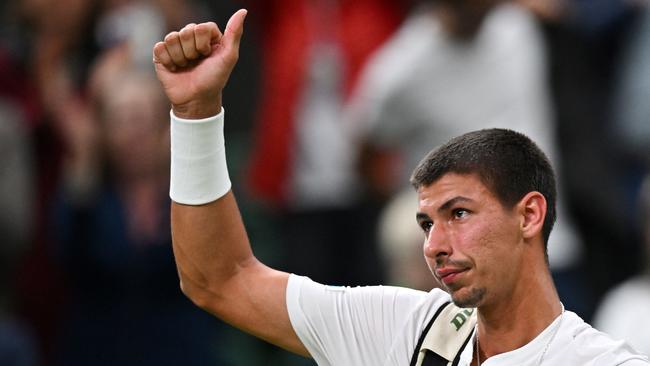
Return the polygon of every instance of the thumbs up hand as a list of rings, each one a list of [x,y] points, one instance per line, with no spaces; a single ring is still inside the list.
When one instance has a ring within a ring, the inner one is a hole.
[[[243,33],[243,24],[247,11],[242,9],[236,12],[229,20],[223,35],[216,24],[212,22],[197,24],[189,24],[179,31],[170,32],[162,42],[157,42],[153,49],[153,60],[157,76],[162,84],[164,91],[171,103],[175,115],[182,118],[194,119],[203,118],[215,115],[220,112],[222,92],[238,59],[240,39]]]

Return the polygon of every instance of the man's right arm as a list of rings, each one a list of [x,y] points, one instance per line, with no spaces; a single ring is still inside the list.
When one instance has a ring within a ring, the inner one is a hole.
[[[187,205],[173,202],[171,207],[173,248],[183,292],[197,305],[225,321],[245,331],[293,352],[307,356],[308,352],[293,330],[289,317],[285,298],[289,274],[271,269],[260,262],[253,255],[233,193],[229,191],[225,195],[211,202],[197,205]],[[174,116],[186,119],[200,119],[217,115],[221,110],[221,95],[229,76],[237,61],[239,45],[246,11],[240,10],[231,17],[222,35],[215,23],[190,24],[178,32],[172,32],[154,46],[154,62],[157,75],[171,103]]]
[[[240,329],[293,352],[307,356],[310,355],[296,335],[291,325],[285,300],[288,274],[269,268],[256,259],[251,250],[233,193],[229,191],[226,195],[211,203],[199,206],[190,206],[172,203],[172,226],[174,254],[181,280],[182,291],[198,306]]]

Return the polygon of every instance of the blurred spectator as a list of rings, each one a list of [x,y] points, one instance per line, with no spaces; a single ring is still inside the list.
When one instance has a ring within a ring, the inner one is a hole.
[[[648,314],[650,307],[650,175],[645,180],[644,187],[640,201],[642,208],[645,232],[644,233],[645,265],[643,273],[633,277],[618,285],[608,292],[599,306],[594,321],[594,326],[603,331],[615,337],[627,340],[635,348],[646,355],[650,355],[650,318]]]
[[[417,197],[410,187],[393,196],[382,211],[378,223],[378,238],[383,259],[385,257],[387,276],[386,285],[399,286],[428,291],[435,287],[439,287],[432,275],[424,259],[423,252],[424,237],[421,229],[417,224],[414,218],[414,214],[418,207]]]
[[[57,237],[58,253],[71,287],[71,300],[61,339],[61,362],[65,365],[156,365],[163,364],[208,365],[218,364],[217,321],[193,306],[180,292],[171,247],[168,207],[168,108],[150,68],[143,72],[134,66],[127,47],[117,47],[103,56],[92,78],[92,105],[87,105],[81,100],[67,101],[65,114],[58,124],[67,149],[62,185],[55,203],[54,231]]]
[[[15,308],[14,283],[18,264],[31,246],[34,210],[34,169],[32,145],[29,133],[28,111],[23,103],[24,91],[19,88],[20,80],[15,80],[16,68],[0,46],[0,84],[4,86],[0,93],[0,208],[0,237],[2,241],[0,248],[0,364],[10,366],[26,366],[37,365],[40,360],[38,345],[29,327],[16,315]]]
[[[542,35],[534,19],[522,8],[508,1],[429,1],[410,16],[400,30],[371,61],[347,113],[347,118],[356,129],[362,144],[360,167],[370,191],[381,197],[388,197],[407,183],[411,170],[428,151],[452,137],[472,130],[491,127],[509,128],[525,133],[536,141],[557,165],[558,161],[549,91],[546,81],[545,49]],[[551,236],[549,248],[551,266],[555,271],[574,267],[579,259],[580,242],[568,216],[563,213],[561,199],[559,205],[560,218]],[[580,295],[573,293],[563,298],[567,306],[578,311]]]
[[[627,197],[637,197],[638,207],[630,207],[628,218],[630,225],[636,225],[640,230],[642,241],[642,271],[610,289],[603,298],[596,313],[594,325],[613,335],[627,340],[640,351],[650,355],[650,324],[647,316],[650,305],[650,174],[650,109],[646,100],[650,86],[650,74],[647,69],[650,58],[650,9],[646,3],[625,36],[621,53],[621,60],[615,76],[615,91],[612,118],[609,131],[616,139],[617,145],[628,162],[621,178],[626,179]],[[645,176],[644,184],[636,184]],[[618,247],[618,253],[626,250]]]
[[[39,163],[39,144],[37,133],[43,116],[37,88],[29,68],[31,44],[21,30],[18,23],[20,2],[3,2],[0,6],[0,138],[0,149],[2,153],[0,160],[0,203],[4,209],[0,217],[0,234],[2,241],[0,252],[0,364],[15,365],[33,365],[43,363],[42,340],[38,328],[25,313],[23,299],[20,293],[21,281],[25,278],[24,263],[37,248],[35,244],[40,236],[38,220],[41,216],[40,188],[38,182],[42,175]],[[52,307],[57,306],[53,296]]]
[[[585,244],[582,265],[577,274],[584,292],[584,304],[589,306],[579,314],[589,321],[601,296],[611,287],[638,272],[640,265],[640,238],[635,226],[638,222],[635,203],[641,176],[636,165],[624,152],[627,148],[619,144],[616,113],[612,111],[614,97],[620,91],[616,86],[623,46],[637,15],[631,1],[619,0],[554,0],[549,2],[551,11],[537,12],[542,20],[549,50],[551,84],[557,122],[557,134],[563,163],[560,167],[569,208]],[[616,258],[626,266],[611,266],[611,258]],[[540,1],[530,0],[523,3],[545,3]],[[558,278],[555,283],[563,282]]]
[[[28,124],[21,105],[4,93],[0,95],[0,208],[0,235],[3,243],[0,247],[0,306],[5,303],[9,281],[9,277],[15,267],[18,258],[27,251],[30,242],[34,204],[34,170],[32,158],[32,147],[28,132]],[[0,54],[0,71],[3,76],[12,71]]]
[[[642,7],[639,15],[632,26],[624,43],[621,59],[617,73],[616,92],[613,109],[611,132],[620,139],[618,144],[629,159],[637,164],[636,181],[650,170],[650,105],[647,101],[647,96],[650,92],[650,72],[648,68],[650,61],[650,5]]]
[[[392,32],[401,21],[403,3],[385,0],[340,1],[336,0],[278,0],[257,3],[261,24],[260,31],[263,51],[261,97],[257,138],[250,169],[250,179],[254,197],[261,199],[270,205],[279,223],[280,241],[285,247],[285,270],[310,276],[315,280],[331,284],[375,284],[381,281],[382,272],[373,238],[375,209],[363,205],[352,165],[354,149],[340,114],[367,58]]]
[[[35,159],[35,192],[30,196],[35,202],[32,243],[24,261],[17,261],[15,306],[23,317],[31,323],[42,347],[43,364],[53,364],[53,354],[61,355],[61,313],[71,301],[78,306],[78,299],[68,300],[68,284],[64,280],[57,262],[52,259],[53,239],[59,227],[46,227],[63,166],[67,169],[66,177],[70,178],[75,169],[66,158],[76,154],[77,161],[92,160],[74,149],[80,146],[64,146],[63,138],[73,135],[80,141],[93,132],[92,124],[82,122],[90,116],[87,94],[88,89],[98,88],[88,85],[89,74],[96,57],[106,50],[121,45],[122,52],[130,54],[128,62],[151,69],[151,50],[153,43],[161,38],[169,27],[178,28],[189,21],[195,9],[193,1],[171,0],[142,1],[138,0],[22,0],[2,3],[1,46],[20,67],[15,70],[2,69],[2,95],[8,94],[21,99],[29,129],[27,133],[34,143]],[[102,186],[97,180],[74,186],[85,181],[72,179],[65,184],[73,191],[69,196],[90,197],[96,192],[74,191],[85,186]],[[71,295],[79,296],[78,278],[70,277]],[[173,265],[165,267],[173,289],[176,279]],[[170,231],[163,218],[156,226],[163,233]],[[164,251],[171,252],[169,246],[161,245],[159,265]],[[196,346],[205,348],[209,340],[205,340]],[[163,204],[166,193],[156,199]],[[214,343],[208,351],[216,352]],[[89,165],[98,161],[85,161]],[[167,184],[163,175],[162,184]]]

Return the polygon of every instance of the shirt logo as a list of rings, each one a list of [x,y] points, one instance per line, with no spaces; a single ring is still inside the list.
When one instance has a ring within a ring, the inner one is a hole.
[[[454,317],[450,323],[454,325],[455,326],[455,330],[458,331],[466,322],[469,317],[474,313],[475,309],[473,308],[471,309],[464,309],[457,313]]]

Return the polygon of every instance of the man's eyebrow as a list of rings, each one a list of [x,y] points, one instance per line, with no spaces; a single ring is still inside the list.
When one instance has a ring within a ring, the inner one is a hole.
[[[461,196],[457,196],[455,197],[450,199],[441,205],[437,210],[439,212],[445,211],[449,209],[451,207],[460,202],[469,202],[473,201],[472,199],[465,197]]]
[[[451,207],[460,202],[473,202],[473,200],[467,197],[459,196],[450,199],[441,205],[437,210],[438,212],[442,212],[447,210]],[[430,217],[427,213],[421,212],[416,212],[416,219],[418,222],[427,221],[431,221]]]
[[[416,214],[416,218],[417,222],[428,221],[426,220],[430,221],[430,218],[428,214],[421,212],[417,212]]]

